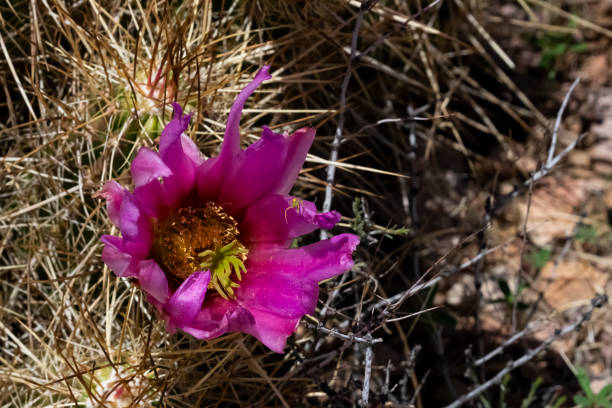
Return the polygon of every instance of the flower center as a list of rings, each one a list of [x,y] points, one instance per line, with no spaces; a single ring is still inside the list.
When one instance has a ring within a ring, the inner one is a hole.
[[[232,274],[240,281],[242,272],[247,272],[244,264],[248,251],[238,240],[239,233],[235,219],[224,212],[222,207],[212,202],[206,202],[203,207],[194,208],[188,207],[182,208],[170,216],[156,227],[153,248],[151,254],[165,272],[170,284],[177,287],[189,276],[198,270],[210,270],[211,278],[208,288],[215,289],[223,298],[228,299],[234,297],[234,288],[240,286],[232,280]]]

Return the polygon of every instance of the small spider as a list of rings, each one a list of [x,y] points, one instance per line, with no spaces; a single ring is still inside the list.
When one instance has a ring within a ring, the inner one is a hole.
[[[296,211],[296,213],[299,214],[299,212],[303,207],[303,200],[294,197],[293,199],[292,197],[291,205],[285,209],[285,210],[284,214],[286,223],[288,223],[287,216],[287,211],[291,209],[297,210]]]

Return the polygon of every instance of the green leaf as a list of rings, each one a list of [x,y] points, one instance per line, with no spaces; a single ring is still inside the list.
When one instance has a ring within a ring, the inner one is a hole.
[[[530,287],[530,284],[527,282],[521,282],[518,287],[517,294],[519,294],[525,289]]]
[[[597,229],[594,225],[582,224],[578,226],[576,231],[575,238],[577,241],[584,242],[594,242],[597,238]]]
[[[523,400],[521,404],[521,408],[528,408],[531,404],[533,401],[537,390],[542,383],[542,377],[537,377],[535,381],[531,384],[530,390],[527,397]]]
[[[574,402],[581,407],[589,407],[592,405],[592,401],[586,397],[582,395],[575,395],[573,398]]]
[[[612,408],[612,403],[608,401],[604,400],[597,399],[596,402],[596,406],[600,408]]]
[[[531,251],[527,259],[527,261],[535,267],[541,269],[551,258],[552,254],[550,249],[544,248],[538,248]]]
[[[506,297],[507,298],[511,297],[512,295],[511,291],[508,284],[506,280],[502,279],[498,280],[498,285],[500,289]]]
[[[590,400],[593,401],[595,396],[591,388],[590,381],[589,377],[584,368],[580,367],[576,367],[576,377],[582,389]]]
[[[586,43],[581,42],[581,43],[576,44],[571,47],[570,50],[574,52],[583,52],[587,50],[587,46]]]
[[[554,403],[552,407],[553,408],[559,408],[564,404],[567,399],[567,397],[565,396],[560,396]],[[546,407],[548,408],[548,406]]]
[[[604,386],[597,395],[598,400],[608,401],[610,397],[612,394],[612,384],[607,384],[609,385]]]

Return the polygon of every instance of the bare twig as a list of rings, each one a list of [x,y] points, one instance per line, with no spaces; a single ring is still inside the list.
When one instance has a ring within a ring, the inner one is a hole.
[[[543,166],[536,172],[518,188],[497,200],[493,212],[497,212],[525,190],[550,173],[559,162],[577,146],[580,141],[584,138],[585,134],[579,135],[576,140],[556,155],[553,155],[557,141],[557,136],[561,122],[561,118],[569,99],[575,87],[581,78],[577,78],[567,92],[561,107],[558,113],[556,121],[553,130],[553,134],[550,147],[548,153],[547,159]]]
[[[357,50],[359,32],[365,12],[375,4],[370,1],[362,0],[360,8],[352,35],[351,42],[351,51],[345,75],[341,87],[339,102],[339,114],[336,129],[331,147],[330,158],[330,163],[327,168],[325,195],[323,206],[323,211],[326,212],[330,211],[333,197],[333,191],[332,187],[334,182],[336,167],[335,163],[338,158],[338,152],[342,139],[345,116],[346,102],[346,98],[348,87],[352,73],[354,62]],[[327,238],[327,234],[325,230],[321,230],[321,238]]]
[[[514,343],[524,336],[529,333],[533,330],[533,326],[527,326],[526,328],[515,334],[505,341],[499,346],[484,356],[473,362],[473,366],[477,367],[487,362],[496,356],[502,354],[505,348],[510,345]]]
[[[370,307],[372,311],[385,307],[389,307],[393,309],[400,304],[406,299],[412,296],[418,292],[432,287],[444,279],[468,268],[477,263],[487,255],[505,246],[507,244],[502,244],[497,246],[480,251],[477,255],[461,264],[447,271],[442,273],[426,282],[422,283],[418,282],[407,290],[396,294],[385,299],[382,299]]]
[[[342,333],[335,328],[329,329],[321,325],[321,323],[316,324],[306,321],[302,323],[307,327],[308,327],[332,337],[335,337],[353,343],[361,343],[370,345],[382,342],[384,340],[381,338],[373,338],[369,335],[362,337],[357,336],[353,333],[347,333],[349,334]]]
[[[598,295],[592,299],[589,310],[581,314],[580,318],[575,322],[557,331],[551,336],[544,341],[537,347],[530,350],[521,357],[508,363],[506,367],[498,372],[496,375],[470,392],[462,396],[444,408],[457,408],[461,406],[465,403],[472,400],[494,385],[499,384],[504,376],[516,368],[530,361],[542,351],[546,349],[555,341],[559,338],[573,331],[580,329],[583,323],[590,320],[593,310],[602,306],[608,302],[608,296],[604,294]]]
[[[370,342],[366,347],[365,355],[365,359],[364,378],[361,399],[360,403],[361,407],[367,407],[368,405],[370,386],[370,381],[371,377],[373,354],[372,349],[372,345]],[[368,333],[365,337],[367,339],[371,339],[371,335]]]
[[[569,99],[575,88],[580,81],[580,77],[577,77],[570,87],[564,98],[561,106],[558,112],[553,130],[550,147],[548,153],[547,159],[547,163],[552,162],[553,160],[557,142],[558,134],[560,127],[563,114],[569,101]]]
[[[528,234],[527,229],[528,220],[530,215],[533,192],[533,185],[530,185],[527,201],[526,210],[522,227],[522,243],[519,258],[519,265],[516,278],[515,291],[512,307],[512,333],[516,332],[518,308],[521,284],[523,279],[523,272],[524,254],[527,243],[527,238]]]

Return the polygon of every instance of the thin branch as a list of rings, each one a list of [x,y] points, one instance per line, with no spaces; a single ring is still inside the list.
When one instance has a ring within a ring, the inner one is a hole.
[[[509,362],[505,368],[499,371],[496,375],[473,390],[443,408],[457,408],[461,406],[465,403],[472,400],[494,385],[499,384],[505,375],[517,368],[530,361],[542,351],[546,349],[555,341],[566,334],[576,330],[580,329],[583,323],[591,319],[592,312],[595,308],[599,308],[608,303],[608,298],[606,294],[598,295],[592,299],[590,307],[588,311],[583,313],[577,321],[557,331],[543,342],[537,347],[530,350],[520,358]]]
[[[338,338],[353,343],[361,343],[370,345],[382,342],[384,340],[381,338],[373,338],[369,335],[363,336],[365,337],[360,337],[352,333],[345,334],[340,332],[335,328],[329,329],[325,327],[320,323],[316,324],[307,321],[303,322],[305,326],[325,334],[329,336]]]
[[[505,348],[514,343],[524,336],[532,331],[533,327],[528,325],[526,328],[515,334],[505,341],[500,345],[496,348],[484,356],[474,362],[473,365],[475,367],[479,366],[487,362],[496,356],[502,354]]]
[[[556,147],[558,137],[558,133],[560,126],[563,114],[569,101],[569,99],[575,88],[581,80],[578,76],[572,84],[569,89],[565,96],[557,115],[552,135],[551,144],[548,152],[547,163],[552,162],[554,155]]]
[[[372,347],[372,343],[370,343],[366,346],[365,357],[365,364],[364,379],[361,398],[360,405],[362,407],[367,407],[369,398],[370,384],[372,365],[373,356]],[[367,339],[371,339],[371,335],[369,333],[364,337]]]
[[[390,306],[393,310],[397,305],[402,304],[404,300],[412,296],[418,292],[430,288],[438,283],[443,279],[468,268],[477,263],[487,255],[505,246],[507,244],[502,244],[491,248],[481,251],[475,256],[469,260],[454,268],[442,273],[426,282],[422,283],[417,283],[407,290],[381,300],[374,304],[371,308],[371,310],[376,310],[381,308]]]
[[[327,168],[325,195],[323,206],[323,211],[326,212],[330,211],[333,197],[333,191],[332,187],[335,179],[336,163],[338,156],[338,152],[342,139],[342,134],[345,120],[346,98],[348,87],[352,73],[354,60],[356,56],[359,31],[362,24],[364,15],[367,10],[375,4],[369,1],[362,0],[360,8],[352,35],[351,42],[351,51],[345,75],[342,83],[339,102],[339,115],[336,129],[331,147],[330,158],[330,163]],[[327,233],[322,229],[321,234],[321,238],[327,238]]]
[[[579,135],[575,141],[569,145],[555,156],[554,152],[557,140],[557,136],[560,125],[560,119],[571,95],[580,78],[577,78],[569,89],[565,97],[557,116],[557,120],[553,129],[553,135],[550,146],[547,159],[544,165],[519,187],[513,191],[502,197],[498,200],[492,212],[495,213],[511,201],[522,192],[550,173],[557,164],[570,152],[577,146],[586,134]]]

